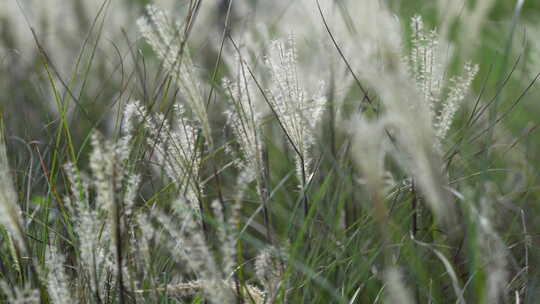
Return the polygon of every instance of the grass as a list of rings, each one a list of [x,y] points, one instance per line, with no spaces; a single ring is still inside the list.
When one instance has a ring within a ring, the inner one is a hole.
[[[454,20],[443,18],[453,13],[430,1],[397,2],[346,1],[333,8],[331,1],[264,2],[224,2],[220,10],[202,1],[184,1],[174,10],[105,0],[97,5],[82,4],[64,9],[64,28],[56,26],[57,20],[22,4],[25,19],[0,15],[0,19],[14,32],[14,25],[30,27],[31,48],[15,32],[2,34],[0,41],[2,101],[0,149],[0,303],[281,303],[534,303],[538,295],[538,173],[537,96],[535,56],[540,52],[529,32],[534,32],[540,12],[536,2],[480,1],[459,7]],[[483,18],[473,12],[484,3],[488,4]],[[464,40],[475,32],[467,25],[480,24],[478,36]],[[91,22],[75,23],[82,13]]]

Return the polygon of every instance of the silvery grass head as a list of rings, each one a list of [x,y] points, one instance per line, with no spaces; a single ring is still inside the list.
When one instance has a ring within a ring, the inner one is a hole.
[[[445,138],[450,128],[455,115],[459,107],[466,97],[473,81],[478,71],[478,66],[467,62],[463,68],[463,74],[453,77],[448,80],[446,78],[448,61],[451,56],[450,51],[444,52],[450,48],[441,45],[438,33],[434,30],[429,31],[425,27],[422,17],[417,15],[412,18],[410,26],[412,31],[411,39],[412,43],[411,51],[405,59],[409,65],[409,71],[410,77],[414,79],[422,101],[426,104],[432,127],[435,129],[436,141],[435,145],[438,149],[442,149],[441,145]]]
[[[440,220],[452,223],[455,219],[455,208],[452,204],[442,163],[441,146],[460,103],[464,100],[478,68],[470,64],[465,64],[463,76],[458,76],[449,80],[445,77],[448,65],[441,51],[439,38],[435,31],[425,31],[421,17],[415,16],[412,20],[412,48],[409,54],[405,53],[401,39],[401,29],[395,18],[381,5],[367,16],[376,24],[380,24],[378,32],[366,34],[369,39],[364,43],[370,43],[369,37],[374,47],[365,49],[362,78],[376,93],[384,106],[384,112],[378,119],[372,120],[360,116],[351,127],[358,130],[355,134],[355,158],[370,182],[372,189],[381,189],[384,166],[384,155],[390,152],[414,180],[424,194],[429,205]],[[383,29],[390,34],[379,32]],[[375,145],[372,141],[380,142]]]
[[[238,181],[238,198],[242,193],[253,180],[256,180],[258,190],[261,195],[264,190],[266,166],[264,158],[264,152],[265,146],[263,134],[263,127],[264,119],[262,106],[264,106],[262,99],[253,80],[249,66],[250,62],[246,61],[238,51],[233,62],[234,72],[231,78],[224,78],[223,84],[229,103],[229,107],[225,113],[227,117],[227,123],[232,130],[241,154],[242,155],[238,155],[230,149],[230,154],[236,159],[236,163],[241,171]]]
[[[18,204],[18,197],[12,181],[8,157],[7,153],[3,117],[0,117],[0,215],[0,223],[7,232],[8,239],[12,248],[14,262],[17,266],[20,262],[15,249],[19,250],[21,254],[28,254],[28,248],[26,244],[26,240],[23,221],[20,208]]]
[[[162,113],[150,113],[139,101],[132,101],[126,106],[124,111],[125,115],[126,127],[135,124],[140,127],[139,130],[147,132],[146,145],[151,151],[150,156],[175,184],[177,188],[194,210],[199,210],[199,193],[203,188],[203,184],[200,179],[199,174],[202,164],[201,152],[198,143],[200,139],[199,135],[201,131],[200,125],[188,119],[184,106],[180,104],[174,105],[173,110],[173,120],[172,124]]]
[[[163,11],[152,5],[148,5],[146,9],[147,15],[138,19],[137,23],[140,31],[146,41],[152,48],[162,62],[163,66],[172,79],[175,85],[178,87],[181,98],[185,101],[197,122],[201,127],[202,133],[208,145],[212,145],[213,141],[211,131],[202,85],[198,76],[198,72],[192,60],[186,39],[186,25],[177,20],[173,20]]]
[[[309,86],[305,83],[298,64],[298,57],[295,38],[291,33],[287,40],[276,40],[272,42],[268,53],[264,60],[270,78],[269,89],[265,91],[267,101],[286,138],[289,145],[295,156],[297,177],[301,182],[301,186],[305,187],[311,179],[314,172],[315,161],[314,148],[317,136],[317,128],[322,118],[327,102],[324,82],[321,80],[318,84]]]
[[[118,285],[121,293],[130,275],[126,270],[125,252],[123,252],[125,239],[129,237],[127,232],[133,216],[135,196],[139,185],[139,176],[129,168],[129,158],[132,142],[130,133],[125,133],[119,141],[115,143],[105,140],[99,133],[94,133],[91,138],[93,150],[90,157],[91,178],[80,172],[76,166],[68,163],[64,170],[71,186],[71,196],[66,197],[66,206],[71,216],[69,219],[76,237],[77,247],[79,253],[77,262],[78,274],[76,278],[85,295],[98,301],[106,297],[111,285]],[[48,286],[52,296],[62,303],[68,303],[70,291],[62,265],[64,258],[58,249],[49,248],[47,257],[50,263]],[[106,277],[112,277],[108,282]]]

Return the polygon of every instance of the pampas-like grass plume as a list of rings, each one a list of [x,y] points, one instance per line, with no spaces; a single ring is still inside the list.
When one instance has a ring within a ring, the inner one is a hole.
[[[325,94],[325,87],[324,82],[320,82],[314,91],[308,91],[299,74],[297,52],[294,35],[290,35],[286,41],[276,40],[272,42],[269,53],[264,60],[270,74],[271,80],[270,87],[267,93],[269,103],[289,143],[295,154],[297,176],[304,188],[309,182],[313,171],[315,158],[313,149],[316,141],[317,135],[316,129],[322,118],[327,101]]]
[[[163,63],[164,67],[180,90],[180,94],[185,100],[197,121],[200,125],[204,136],[208,144],[212,145],[212,139],[210,126],[202,86],[199,79],[197,77],[198,73],[193,62],[189,51],[184,40],[184,26],[170,21],[165,12],[153,5],[148,5],[146,10],[148,17],[141,17],[137,23],[140,31],[145,39],[150,45]]]

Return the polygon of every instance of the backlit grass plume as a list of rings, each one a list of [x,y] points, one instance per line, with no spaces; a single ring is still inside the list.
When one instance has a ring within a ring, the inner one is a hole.
[[[18,204],[18,196],[14,188],[6,147],[3,113],[0,112],[0,215],[0,223],[7,233],[5,235],[9,241],[14,265],[21,271],[20,266],[20,255],[28,255],[23,220],[21,216],[21,211]]]
[[[264,63],[270,75],[270,88],[265,92],[268,103],[286,137],[288,144],[294,154],[296,166],[296,174],[303,190],[311,180],[317,158],[314,149],[317,136],[317,127],[321,120],[327,102],[324,83],[311,84],[310,92],[303,80],[299,70],[297,52],[294,35],[290,35],[287,40],[276,40],[272,42],[268,54],[265,58]]]
[[[463,68],[463,74],[452,78],[447,81],[446,77],[448,65],[448,54],[445,54],[440,43],[438,35],[434,29],[430,31],[426,30],[421,16],[414,16],[411,21],[412,38],[411,36],[412,46],[408,59],[411,77],[416,81],[416,85],[422,97],[423,102],[427,105],[437,139],[436,145],[440,148],[441,143],[445,138],[451,126],[454,116],[467,95],[471,85],[478,71],[478,66],[467,62]]]
[[[206,100],[203,93],[202,85],[198,77],[198,73],[192,60],[189,49],[185,40],[185,26],[174,20],[170,20],[166,13],[153,5],[148,5],[146,10],[149,17],[141,17],[137,22],[140,31],[145,39],[156,53],[162,62],[164,68],[180,91],[180,97],[185,100],[197,121],[201,126],[204,136],[208,143],[212,143],[211,131],[207,112],[206,111]]]
[[[226,113],[227,117],[227,123],[231,127],[241,153],[238,162],[241,172],[239,179],[239,192],[248,185],[251,181],[255,180],[257,184],[257,189],[262,199],[267,196],[266,189],[267,178],[266,175],[266,166],[264,158],[264,152],[265,146],[263,133],[263,127],[262,98],[257,90],[249,70],[248,64],[238,53],[236,57],[234,78],[224,80],[224,87],[230,100],[229,108]]]
[[[134,124],[141,124],[139,130],[143,130],[149,134],[145,145],[151,149],[150,156],[158,163],[170,179],[174,181],[180,192],[183,195],[194,210],[199,210],[199,193],[204,188],[200,180],[199,172],[202,160],[201,156],[201,152],[198,146],[198,136],[201,129],[198,124],[188,119],[184,106],[180,104],[174,105],[173,112],[175,125],[171,125],[171,123],[164,115],[156,113],[149,113],[138,101],[128,103],[124,112],[125,124],[126,129],[123,131],[128,134],[134,131],[131,126]]]

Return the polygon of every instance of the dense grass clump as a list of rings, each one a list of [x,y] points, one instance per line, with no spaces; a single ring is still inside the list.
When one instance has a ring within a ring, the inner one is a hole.
[[[538,248],[540,181],[535,165],[540,159],[536,100],[540,44],[527,34],[540,32],[540,9],[518,0],[512,10],[494,0],[464,1],[413,1],[405,8],[397,1],[362,0],[232,1],[120,1],[9,0],[0,14],[0,115],[0,303],[469,303],[534,303],[539,295]]]

